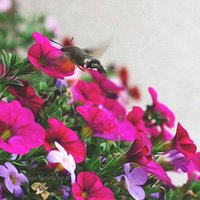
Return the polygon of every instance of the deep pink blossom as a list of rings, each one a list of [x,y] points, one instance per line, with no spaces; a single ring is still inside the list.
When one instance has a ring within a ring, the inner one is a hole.
[[[57,47],[52,46],[49,40],[46,36],[44,36],[37,32],[35,32],[34,34],[33,32],[33,37],[36,43],[31,46],[28,52],[28,58],[32,65],[37,68],[41,70],[48,75],[52,77],[57,78],[63,79],[65,76],[69,76],[73,74],[74,72],[75,66],[70,60],[66,58],[61,50],[56,48]]]
[[[121,140],[128,141],[134,141],[135,137],[135,129],[130,122],[126,121],[119,121],[115,115],[115,114],[101,106],[101,107],[94,106],[90,105],[85,105],[83,106],[78,106],[76,109],[78,113],[82,115],[86,122],[88,127],[93,131],[94,136],[104,138],[110,140],[117,141],[121,139]]]
[[[27,81],[22,80],[21,83],[22,81],[23,86],[15,85],[9,85],[8,89],[8,93],[9,92],[16,97],[19,102],[24,106],[29,107],[27,108],[31,109],[34,114],[38,114],[36,113],[41,109],[42,105],[44,102],[35,92],[33,88],[31,87]]]
[[[84,104],[91,104],[98,105],[103,103],[104,101],[103,93],[99,86],[95,83],[94,82],[90,83],[86,81],[82,80],[78,81],[72,88],[73,93],[73,97],[75,101],[79,101]]]
[[[149,87],[149,92],[151,96],[153,104],[153,105],[149,107],[149,109],[152,113],[156,113],[160,114],[161,119],[161,123],[162,123],[167,126],[171,128],[171,127],[175,126],[174,125],[175,118],[173,112],[167,107],[163,104],[158,101],[158,96],[156,91],[151,87]]]
[[[145,135],[141,134],[142,135],[137,135],[137,136],[131,147],[128,151],[124,156],[126,162],[133,162],[137,163],[141,165],[145,165],[150,162],[152,158],[151,153],[151,144],[149,140]]]
[[[190,162],[187,166],[188,180],[191,181],[194,179],[196,181],[198,181],[200,177],[200,152],[196,152],[196,153],[190,161]]]
[[[184,129],[180,123],[178,123],[177,127],[176,134],[172,141],[173,143],[173,148],[177,150],[177,151],[181,153],[188,158],[192,158],[195,154],[196,150],[197,149],[195,144],[194,143],[190,138],[188,132]]]
[[[25,154],[29,152],[32,148],[35,148],[40,146],[43,145],[45,136],[45,131],[39,124],[34,121],[34,117],[31,111],[21,106],[20,103],[15,100],[9,103],[0,100],[0,149],[2,149],[10,153],[19,154]]]
[[[125,119],[126,114],[126,110],[123,105],[116,100],[111,98],[105,98],[103,105],[109,110],[115,114],[119,119]]]
[[[72,193],[75,200],[114,200],[114,195],[112,191],[108,188],[103,185],[101,180],[95,173],[91,172],[80,172],[77,177],[77,182],[72,185]]]
[[[144,133],[145,131],[145,124],[143,119],[144,115],[144,110],[143,112],[142,108],[135,106],[132,108],[132,112],[131,110],[127,115],[127,120],[131,122],[136,128],[138,133]]]
[[[160,180],[171,185],[171,183],[172,185],[171,180],[161,165],[159,165],[156,161],[152,160],[150,160],[152,161],[148,163],[142,168],[146,171],[154,175],[155,176]]]
[[[86,155],[86,148],[83,142],[79,140],[77,134],[73,131],[70,129],[66,127],[64,123],[60,121],[55,118],[52,118],[48,120],[48,122],[50,127],[51,128],[46,131],[45,148],[49,151],[53,149],[54,143],[55,141],[59,143],[68,153],[72,155],[76,163],[79,163],[83,161]]]
[[[107,78],[105,74],[101,74],[96,71],[92,70],[88,70],[94,81],[95,82],[97,83],[104,93],[105,97],[112,98],[116,99],[118,96],[120,91],[124,90],[125,89],[121,86],[116,85],[115,83],[108,79]]]

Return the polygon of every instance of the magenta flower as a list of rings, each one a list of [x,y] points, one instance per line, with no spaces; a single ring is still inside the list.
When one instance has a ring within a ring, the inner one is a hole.
[[[103,105],[106,107],[104,108],[106,108],[115,114],[118,118],[119,119],[125,119],[126,115],[126,110],[123,105],[116,100],[111,98],[105,98]]]
[[[75,200],[114,200],[114,196],[112,191],[108,188],[103,185],[101,180],[95,173],[91,172],[80,172],[77,177],[77,182],[75,182],[72,186],[72,193]]]
[[[175,118],[173,112],[163,104],[158,101],[158,96],[156,91],[151,87],[149,87],[149,92],[151,96],[153,103],[153,105],[148,109],[150,109],[152,113],[159,113],[163,124],[171,128],[171,127],[175,126],[174,125]]]
[[[126,178],[125,179],[126,186],[128,190],[128,191],[132,197],[136,200],[143,200],[145,197],[145,193],[141,185],[145,184],[147,180],[147,174],[142,168],[138,167],[135,167],[131,172],[131,168],[130,163],[128,163],[124,165],[124,167],[125,175],[123,175],[116,178],[118,179],[116,180],[121,181],[122,177]]]
[[[6,162],[4,165],[6,166],[0,165],[0,176],[4,178],[4,182],[5,186],[8,190],[10,193],[14,194],[14,196],[18,198],[23,196],[24,195],[23,188],[22,190],[21,185],[24,183],[28,183],[28,180],[24,174],[20,173],[18,173],[17,169],[10,163]]]
[[[80,80],[74,85],[72,89],[73,93],[73,96],[75,101],[79,101],[84,104],[91,104],[98,105],[103,103],[104,101],[104,99],[103,94],[101,90],[97,84],[92,82],[93,83],[86,82],[88,81]]]
[[[133,110],[129,112],[127,116],[127,120],[131,122],[136,128],[138,133],[141,134],[139,133],[144,133],[145,131],[145,124],[143,119],[144,115],[144,111],[139,107],[135,106],[131,109]]]
[[[96,71],[92,70],[88,70],[94,81],[97,83],[104,93],[105,96],[107,97],[116,99],[117,98],[120,91],[124,90],[124,88],[120,86],[117,86],[115,83],[108,79],[107,78],[105,74],[101,74]]]
[[[88,127],[92,130],[94,136],[103,138],[114,141],[118,141],[120,139],[124,141],[130,141],[130,142],[134,141],[135,137],[135,130],[131,123],[127,121],[119,121],[115,115],[110,111],[102,106],[98,107],[90,105],[85,105],[83,106],[78,106],[76,109],[78,113],[82,115],[86,122]]]
[[[52,118],[48,120],[48,121],[50,128],[50,129],[46,131],[46,136],[45,143],[44,145],[48,152],[49,151],[55,148],[51,147],[54,146],[54,142],[58,142],[61,146],[62,145],[65,150],[73,156],[76,163],[79,163],[83,161],[86,155],[86,148],[83,142],[79,140],[77,134],[73,131],[65,126],[65,124],[55,118]]]
[[[176,134],[172,141],[173,143],[173,148],[177,150],[177,151],[181,153],[185,156],[190,159],[195,155],[196,149],[197,149],[195,144],[194,143],[190,138],[188,132],[182,127],[180,123],[178,123],[177,127]]]
[[[26,154],[33,148],[39,147],[39,146],[43,145],[45,136],[45,130],[38,124],[34,121],[34,117],[31,111],[21,106],[20,103],[15,100],[9,103],[2,101],[0,101],[0,111],[1,109],[0,116],[0,149],[2,149],[10,153],[17,154]]]
[[[34,34],[33,32],[33,37],[36,43],[31,46],[28,52],[28,58],[32,65],[37,68],[41,70],[48,75],[54,78],[58,78],[62,79],[66,76],[71,76],[74,72],[75,66],[69,59],[65,58],[63,52],[59,49],[55,48],[57,47],[52,46],[48,38],[44,36],[39,33],[35,32]]]
[[[198,181],[200,176],[200,152],[196,152],[196,153],[192,159],[191,160],[187,167],[188,179],[190,181],[192,181],[194,179],[196,181]]]
[[[171,180],[168,176],[164,169],[163,168],[163,167],[153,160],[150,160],[152,161],[148,163],[144,166],[143,167],[143,168],[145,171],[150,173],[157,177],[158,179],[162,181],[171,185],[172,185]]]
[[[25,106],[32,110],[32,111],[35,115],[41,108],[44,101],[38,96],[37,95],[34,90],[29,84],[27,81],[22,80],[21,83],[22,81],[23,86],[15,85],[10,85],[8,88],[8,92],[9,92],[17,98],[23,106]]]
[[[151,153],[151,143],[148,138],[144,135],[143,136],[142,134],[137,136],[131,147],[125,155],[124,153],[124,158],[126,161],[127,162],[134,162],[140,165],[145,165],[150,162],[152,158]]]

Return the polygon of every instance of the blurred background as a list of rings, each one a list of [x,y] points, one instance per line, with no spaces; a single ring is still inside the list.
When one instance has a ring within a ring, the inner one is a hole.
[[[194,0],[187,1],[177,0],[159,1],[161,0],[128,0],[124,1],[120,0],[88,0],[84,1],[80,0],[63,0],[51,1],[41,0],[39,1],[33,0],[27,1],[18,1],[20,13],[27,18],[36,17],[42,14],[50,18],[54,28],[58,35],[57,41],[61,41],[63,37],[67,36],[74,37],[75,44],[82,48],[93,48],[108,44],[108,48],[100,59],[104,65],[113,63],[117,66],[125,66],[129,68],[130,83],[138,85],[142,92],[142,102],[133,101],[133,105],[140,105],[144,106],[151,101],[147,88],[151,86],[155,88],[159,96],[159,100],[169,107],[175,114],[176,118],[176,122],[181,122],[197,145],[200,151],[200,82],[199,78],[200,74],[200,1]]]

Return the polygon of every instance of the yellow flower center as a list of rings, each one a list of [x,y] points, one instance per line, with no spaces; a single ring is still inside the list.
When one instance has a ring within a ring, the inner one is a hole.
[[[17,177],[14,175],[10,175],[10,179],[13,184],[14,185],[15,185],[17,181]]]
[[[88,195],[87,192],[83,192],[82,195],[83,198],[86,199],[87,199]]]
[[[6,141],[10,138],[12,137],[12,132],[8,129],[6,129],[2,134],[1,132],[1,136],[4,141]]]

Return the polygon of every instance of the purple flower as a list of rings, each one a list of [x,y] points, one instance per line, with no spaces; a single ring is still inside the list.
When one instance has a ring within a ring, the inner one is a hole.
[[[18,198],[23,196],[24,195],[23,190],[21,187],[21,184],[27,182],[29,182],[28,181],[27,177],[23,174],[22,173],[18,173],[17,169],[10,163],[8,162],[7,161],[4,165],[6,166],[0,165],[0,176],[4,178],[4,183],[9,192],[10,192],[15,195],[14,196]]]
[[[145,193],[141,185],[145,184],[147,180],[147,174],[143,169],[139,167],[135,167],[131,172],[130,169],[131,171],[130,163],[126,163],[124,166],[125,175],[124,175],[117,177],[117,181],[118,179],[120,181],[123,176],[125,178],[126,186],[131,196],[136,200],[143,200],[145,197]]]

